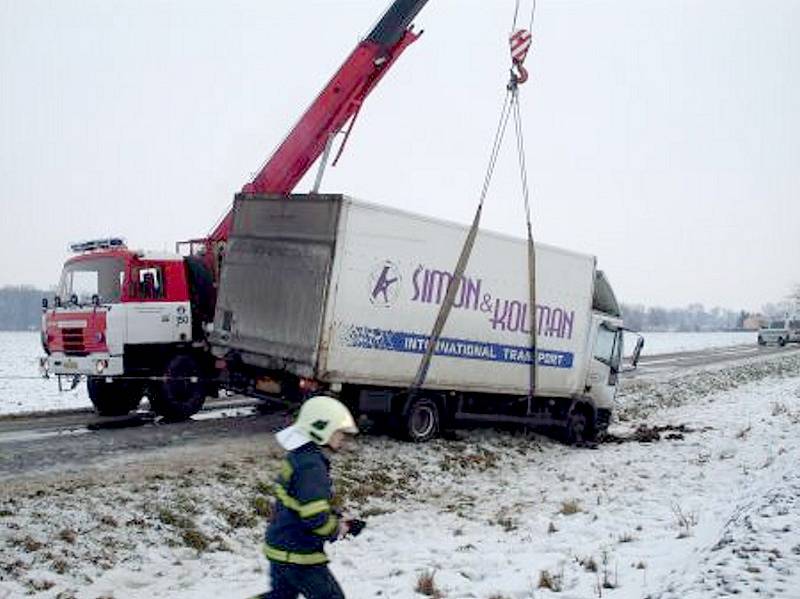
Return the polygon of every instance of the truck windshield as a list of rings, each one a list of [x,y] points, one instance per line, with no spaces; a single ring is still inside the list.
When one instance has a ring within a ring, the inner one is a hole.
[[[772,323],[771,321],[769,328],[774,329],[783,329],[785,325],[785,321],[773,321]]]
[[[98,257],[94,259],[80,260],[66,264],[63,271],[57,293],[65,303],[76,295],[80,304],[90,303],[94,295],[98,295],[100,303],[118,303],[120,299],[125,267],[124,261],[120,258],[104,257]]]
[[[621,332],[611,328],[603,322],[599,327],[595,343],[594,358],[609,366],[615,371],[619,369],[621,359],[622,341]]]

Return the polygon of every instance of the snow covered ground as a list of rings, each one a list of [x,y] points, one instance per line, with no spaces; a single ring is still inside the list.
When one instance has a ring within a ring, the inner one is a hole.
[[[38,360],[42,353],[38,332],[0,332],[0,415],[23,412],[81,408],[91,408],[84,382],[80,383],[74,390],[59,393],[56,379],[44,380],[39,377]],[[646,341],[643,355],[666,353],[756,343],[756,333],[644,333]],[[636,339],[627,334],[625,342],[626,353],[631,353]]]
[[[800,599],[800,356],[790,356],[657,380],[626,380],[614,434],[618,442],[603,443],[596,450],[568,448],[546,438],[519,432],[484,430],[460,433],[460,439],[415,445],[362,435],[349,452],[334,457],[336,486],[348,512],[369,519],[363,535],[331,545],[332,568],[350,599],[381,597],[434,597],[498,599],[548,598],[701,599],[732,596]],[[19,481],[4,480],[0,494],[0,597],[31,594],[49,598],[193,598],[244,597],[266,589],[265,563],[259,552],[265,505],[264,481],[269,479],[281,454],[267,437],[259,448],[251,439],[222,446],[166,450],[119,459],[100,470],[78,470]]]
[[[757,332],[716,332],[706,333],[684,332],[646,332],[642,334],[645,339],[645,344],[642,355],[647,356],[669,353],[700,350],[746,344],[756,345],[757,341]],[[636,335],[625,333],[625,355],[631,355],[636,342]]]
[[[59,392],[56,379],[46,380],[42,379],[39,372],[38,359],[43,353],[39,333],[35,332],[0,332],[0,414],[46,410],[78,408],[91,408],[91,403],[87,396],[85,384],[81,383],[74,390]]]

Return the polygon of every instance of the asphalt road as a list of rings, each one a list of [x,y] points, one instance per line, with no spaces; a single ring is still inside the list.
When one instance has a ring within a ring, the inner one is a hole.
[[[800,346],[796,345],[778,346],[762,346],[748,344],[696,351],[646,356],[642,357],[636,370],[623,373],[624,378],[634,378],[660,374],[669,374],[689,368],[694,368],[708,366],[718,366],[743,360],[766,358],[781,355],[791,355],[800,352]]]
[[[189,421],[177,423],[163,423],[156,421],[150,413],[138,412],[126,417],[102,418],[87,410],[76,410],[21,417],[5,417],[0,420],[0,480],[27,474],[76,470],[103,462],[115,457],[136,452],[153,455],[168,449],[184,447],[199,447],[205,444],[223,444],[227,440],[250,438],[256,439],[286,425],[288,418],[284,413],[260,413],[257,401],[244,399],[229,401],[212,401]]]

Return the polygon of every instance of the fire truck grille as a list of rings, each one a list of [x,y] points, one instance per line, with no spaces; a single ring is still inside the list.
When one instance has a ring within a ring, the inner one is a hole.
[[[62,331],[63,345],[65,354],[76,355],[86,355],[86,349],[84,337],[84,332],[82,328],[64,328]]]

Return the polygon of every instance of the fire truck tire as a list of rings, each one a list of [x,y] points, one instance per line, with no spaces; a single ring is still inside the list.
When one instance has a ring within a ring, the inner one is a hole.
[[[127,414],[138,406],[142,398],[142,389],[138,386],[130,385],[124,381],[114,380],[108,382],[105,377],[88,376],[87,381],[87,388],[89,396],[98,414],[104,416],[121,416]]]
[[[165,381],[153,389],[151,404],[153,411],[167,421],[176,422],[186,420],[196,413],[202,408],[206,395],[206,385],[203,379],[200,367],[195,359],[188,355],[179,355],[170,361],[165,371]]]

